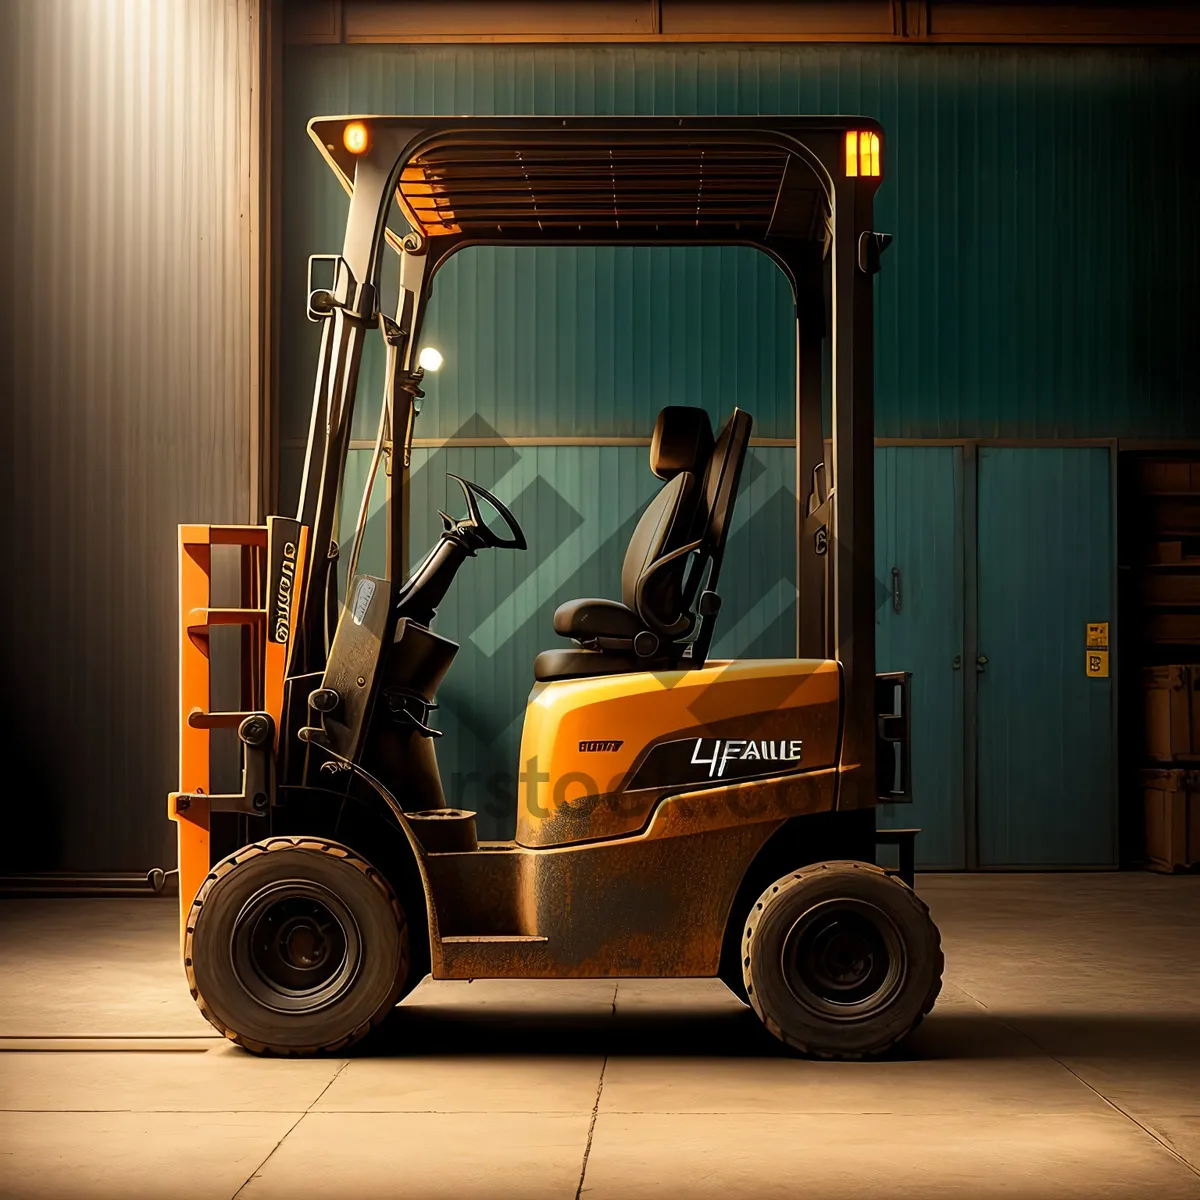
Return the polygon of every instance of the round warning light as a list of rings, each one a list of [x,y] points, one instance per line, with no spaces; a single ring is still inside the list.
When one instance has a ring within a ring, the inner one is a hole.
[[[443,364],[443,355],[435,348],[431,346],[426,346],[420,352],[418,364],[424,371],[437,372]]]
[[[346,124],[343,133],[343,142],[346,150],[353,154],[358,155],[363,153],[367,150],[369,142],[368,130],[364,123],[357,121]]]

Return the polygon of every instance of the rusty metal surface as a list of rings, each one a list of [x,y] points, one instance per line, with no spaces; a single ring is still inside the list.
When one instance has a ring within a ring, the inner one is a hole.
[[[433,856],[426,862],[440,921],[446,930],[444,914],[490,922],[495,935],[539,935],[545,942],[478,939],[434,945],[434,976],[440,978],[549,978],[623,976],[706,976],[717,972],[726,921],[738,888],[755,855],[789,817],[831,810],[837,772],[829,770],[778,780],[745,783],[722,790],[686,793],[664,800],[646,833],[637,837],[576,846],[533,850],[515,846],[471,855]],[[491,920],[494,913],[506,913],[513,924],[506,928]],[[464,933],[484,932],[454,925]]]
[[[528,898],[532,893],[532,866],[530,853],[508,843],[482,847],[473,852],[430,854],[425,861],[432,895],[438,911],[438,927],[443,937],[467,936],[532,935],[536,930],[536,913]]]
[[[434,957],[435,978],[573,978],[619,976],[712,976],[718,968],[725,918],[747,865],[781,822],[765,822],[700,833],[693,837],[605,843],[567,849],[532,851],[538,930],[546,942],[497,942],[443,943]]]

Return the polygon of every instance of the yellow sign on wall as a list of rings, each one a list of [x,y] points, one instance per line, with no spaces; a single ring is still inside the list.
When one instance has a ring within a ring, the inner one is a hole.
[[[1109,622],[1089,623],[1086,628],[1086,676],[1096,678],[1109,678]]]

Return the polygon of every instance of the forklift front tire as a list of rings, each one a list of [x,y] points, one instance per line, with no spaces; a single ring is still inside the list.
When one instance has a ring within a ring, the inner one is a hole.
[[[226,1037],[256,1054],[307,1055],[337,1051],[359,1040],[390,1013],[410,982],[409,936],[404,912],[388,880],[347,846],[321,838],[280,836],[247,845],[217,864],[203,883],[188,916],[184,947],[184,964],[191,992],[205,1018]]]
[[[855,861],[817,863],[780,879],[762,894],[748,916],[742,941],[743,976],[749,1001],[768,1031],[802,1054],[828,1059],[858,1059],[881,1054],[908,1036],[933,1006],[940,991],[943,961],[939,934],[926,906],[909,887],[873,865]]]

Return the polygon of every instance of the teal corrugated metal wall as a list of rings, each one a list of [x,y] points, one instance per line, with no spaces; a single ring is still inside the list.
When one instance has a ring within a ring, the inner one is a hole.
[[[440,347],[446,356],[442,370],[425,378],[427,400],[417,433],[422,437],[487,436],[648,436],[647,422],[666,404],[702,405],[715,421],[735,403],[755,415],[757,437],[792,437],[794,428],[795,327],[790,289],[783,274],[768,257],[748,247],[619,247],[546,248],[476,247],[452,257],[438,274],[422,334],[423,343]],[[374,438],[382,384],[382,354],[373,338],[364,353],[354,437]],[[308,377],[294,360],[284,367],[303,402],[287,406],[284,437],[295,443],[307,433]],[[293,344],[308,347],[300,327],[301,315]]]
[[[790,289],[782,272],[764,255],[748,247],[666,248],[484,248],[470,249],[451,259],[437,277],[423,338],[448,353],[444,367],[427,387],[429,423],[422,419],[422,436],[452,436],[480,419],[507,435],[647,436],[647,418],[667,404],[704,405],[715,419],[736,403],[754,414],[758,436],[791,437],[794,429],[795,330]]]

